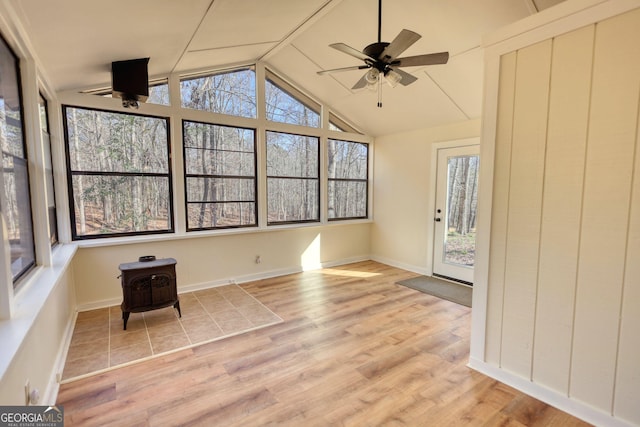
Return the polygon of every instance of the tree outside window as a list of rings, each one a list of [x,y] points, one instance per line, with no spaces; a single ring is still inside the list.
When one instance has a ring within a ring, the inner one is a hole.
[[[182,107],[235,116],[252,118],[256,118],[256,101],[255,72],[252,68],[230,71],[210,75],[184,79],[180,82],[180,86]]]
[[[197,230],[236,227],[256,226],[256,168],[255,131],[250,129],[184,121],[183,128],[186,197],[187,207],[187,230]]]
[[[368,144],[338,140],[328,139],[328,220],[366,218],[368,205]]]
[[[0,146],[2,158],[2,167],[0,171],[0,187],[3,191],[0,195],[0,209],[6,222],[6,231],[11,253],[11,271],[15,288],[19,279],[35,266],[35,252],[29,180],[28,159],[23,129],[22,108],[18,61],[3,39],[0,38],[0,104]]]
[[[138,234],[173,232],[170,162],[169,161],[168,120],[164,118],[118,113],[73,107],[64,107],[69,189],[72,220],[72,236],[76,239]]]
[[[267,149],[267,182],[268,224],[275,224],[319,221],[319,139],[315,137],[268,131],[266,135]]]

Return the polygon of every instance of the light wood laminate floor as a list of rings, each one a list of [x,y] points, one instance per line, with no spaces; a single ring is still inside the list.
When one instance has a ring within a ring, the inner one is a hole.
[[[65,426],[85,425],[90,426],[384,426],[582,426],[588,424],[468,368],[471,309],[394,284],[415,274],[374,262],[362,262],[338,267],[302,273],[244,284],[242,288],[282,318],[284,322],[240,335],[206,344],[62,385],[56,402],[65,407]]]
[[[78,313],[62,377],[63,382],[104,370],[145,359],[201,343],[220,339],[283,321],[279,317],[237,285],[227,285],[209,289],[180,294],[182,317],[178,317],[178,311],[171,307],[139,313],[131,313],[127,326],[127,331],[123,329],[122,311],[120,305]]]

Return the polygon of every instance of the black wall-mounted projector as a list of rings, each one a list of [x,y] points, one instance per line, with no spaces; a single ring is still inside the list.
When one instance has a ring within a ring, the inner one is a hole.
[[[140,102],[145,102],[149,95],[148,72],[148,66],[149,58],[142,58],[130,60],[112,62],[112,96],[121,98],[123,107],[128,108],[138,108]]]

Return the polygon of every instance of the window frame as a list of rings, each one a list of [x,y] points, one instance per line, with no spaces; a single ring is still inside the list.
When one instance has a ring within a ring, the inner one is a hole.
[[[19,104],[21,141],[22,143],[23,157],[18,157],[8,153],[7,154],[15,158],[19,158],[25,163],[28,207],[28,221],[30,226],[31,236],[29,246],[31,248],[33,256],[29,261],[26,266],[14,275],[13,272],[13,266],[11,262],[11,272],[14,292],[20,287],[22,279],[37,266],[38,255],[36,246],[33,213],[33,203],[31,189],[31,179],[29,167],[30,164],[28,147],[26,135],[25,112],[22,71],[20,60],[2,34],[0,34],[0,41],[4,46],[9,54],[10,58],[14,60],[15,81]],[[0,146],[0,161],[3,162],[4,152]],[[4,184],[5,186],[4,176],[1,177],[2,184],[1,191],[4,193]],[[0,198],[5,199],[3,193]],[[10,249],[10,253],[13,254],[13,249]],[[5,237],[9,240],[8,236]]]
[[[282,92],[299,103],[307,109],[318,115],[318,126],[308,126],[296,123],[274,120],[270,119],[266,113],[267,109],[266,98],[264,107],[265,115],[265,119],[267,123],[282,124],[296,126],[301,128],[318,129],[323,129],[322,116],[322,105],[277,75],[267,68],[265,69],[264,88],[265,95],[267,90],[267,82],[274,86]]]
[[[48,161],[51,167],[50,171],[44,168],[45,184],[50,178],[51,182],[51,195],[48,194],[49,186],[45,186],[47,192],[45,196],[45,203],[47,206],[49,218],[49,241],[52,248],[59,244],[59,236],[57,216],[57,208],[55,188],[55,179],[53,169],[53,153],[50,134],[49,111],[48,100],[40,90],[39,94],[40,129],[42,137],[42,142],[45,155],[48,153],[48,158],[44,159],[45,167]],[[53,210],[49,210],[49,201],[53,202]],[[44,108],[44,118],[40,109],[40,108]]]
[[[296,133],[272,130],[267,128],[265,131],[265,191],[267,226],[273,226],[297,224],[312,223],[319,223],[323,220],[321,215],[322,209],[321,171],[321,157],[322,153],[321,146],[321,138],[317,136],[308,135]],[[289,176],[275,176],[268,173],[269,152],[268,147],[268,133],[273,133],[297,136],[307,138],[312,138],[317,140],[317,155],[316,178]],[[316,180],[317,204],[317,219],[292,220],[282,221],[269,221],[269,181],[271,178],[276,179]]]
[[[170,234],[175,233],[175,211],[174,206],[171,139],[171,121],[170,117],[111,110],[92,107],[63,104],[61,105],[65,147],[66,173],[66,183],[69,195],[68,199],[71,237],[73,241],[104,239],[123,237],[141,236],[161,234]],[[71,169],[67,112],[69,108],[81,109],[107,113],[127,115],[164,120],[166,124],[167,173],[135,172],[73,171]],[[138,177],[166,177],[168,185],[168,212],[167,219],[169,228],[162,230],[153,230],[97,234],[78,235],[75,210],[73,184],[73,175],[94,176],[120,176],[133,178]]]
[[[336,221],[341,221],[361,219],[365,219],[369,218],[369,183],[370,179],[369,172],[369,153],[370,145],[369,143],[346,140],[345,139],[327,138],[327,154],[329,150],[329,144],[331,140],[333,141],[352,144],[357,144],[365,146],[367,151],[367,155],[365,163],[366,178],[330,178],[327,170],[327,188],[333,182],[365,182],[365,211],[363,216],[339,217],[329,217],[329,211],[327,207],[327,221],[331,222]],[[329,194],[327,194],[327,198],[329,198]],[[330,203],[328,199],[326,203]],[[327,163],[327,169],[329,166]]]
[[[347,133],[353,133],[357,134],[362,135],[362,133],[356,130],[353,126],[349,125],[346,121],[337,116],[333,113],[329,111],[328,126],[328,130],[336,132]],[[333,126],[336,129],[332,129]]]
[[[181,119],[182,127],[182,138],[183,160],[184,173],[183,174],[185,209],[185,226],[187,232],[230,229],[249,228],[256,228],[259,224],[259,205],[258,182],[258,158],[257,153],[258,149],[257,140],[257,130],[254,128],[239,126],[218,124],[187,119]],[[206,179],[211,178],[232,178],[249,179],[249,176],[218,175],[196,174],[191,174],[187,172],[187,159],[186,152],[187,148],[193,149],[196,147],[187,147],[185,143],[185,123],[190,123],[213,126],[249,130],[253,131],[253,155],[254,173],[253,177],[254,197],[254,214],[255,222],[252,224],[223,226],[201,227],[189,227],[189,204],[198,203],[251,203],[244,201],[203,202],[189,202],[188,197],[187,181],[189,177],[202,178]]]
[[[178,82],[178,87],[179,99],[178,108],[185,111],[198,111],[207,114],[219,114],[241,119],[255,120],[258,119],[260,109],[258,106],[258,78],[255,64],[247,66],[230,69],[215,70],[203,73],[180,75]],[[185,103],[182,94],[182,83],[184,82],[218,76],[226,74],[239,73],[246,71],[253,71],[253,87],[254,91],[253,96],[253,115],[247,116],[232,114],[225,112],[219,112],[207,109],[192,108],[184,105]]]

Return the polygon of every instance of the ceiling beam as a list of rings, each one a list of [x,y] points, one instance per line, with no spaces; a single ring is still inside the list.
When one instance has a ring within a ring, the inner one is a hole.
[[[211,0],[209,5],[206,10],[203,14],[198,24],[195,28],[189,39],[184,47],[182,52],[177,59],[170,72],[170,74],[174,73],[178,65],[182,60],[188,51],[188,49],[197,33],[211,10],[216,0]]]
[[[323,17],[340,3],[344,0],[327,0],[321,7],[287,35],[278,43],[257,59],[256,61],[266,61],[285,47],[293,43],[292,41]]]

